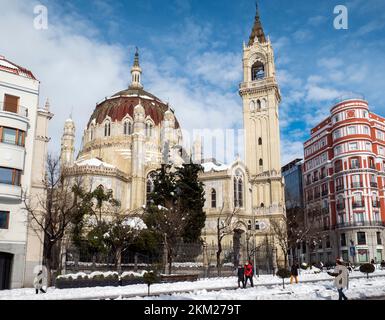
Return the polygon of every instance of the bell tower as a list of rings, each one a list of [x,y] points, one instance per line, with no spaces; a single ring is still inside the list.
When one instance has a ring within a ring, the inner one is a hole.
[[[281,99],[280,91],[276,78],[273,49],[269,38],[265,36],[257,6],[254,23],[248,43],[243,45],[243,81],[240,85],[239,93],[243,101],[243,113],[245,133],[245,161],[250,175],[253,210],[265,216],[284,214],[284,200],[283,181],[281,175],[280,142],[279,117],[278,110]]]

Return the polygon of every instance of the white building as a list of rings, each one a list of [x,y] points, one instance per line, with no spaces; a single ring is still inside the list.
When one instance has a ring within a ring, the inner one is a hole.
[[[30,71],[15,64],[0,55],[0,289],[24,287],[32,284],[34,266],[41,264],[42,251],[40,241],[34,232],[28,229],[27,218],[27,213],[24,207],[22,196],[24,192],[31,197],[43,192],[42,182],[47,143],[47,131],[48,123],[52,116],[48,109],[50,104],[46,103],[45,109],[39,108],[39,82]]]

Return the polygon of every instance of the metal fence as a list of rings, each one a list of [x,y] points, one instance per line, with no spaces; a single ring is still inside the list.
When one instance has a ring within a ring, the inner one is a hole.
[[[246,260],[255,261],[256,270],[258,274],[274,273],[276,268],[276,251],[268,245],[261,245],[254,250],[252,248],[247,252],[236,252],[232,246],[223,246],[221,256],[220,264],[218,267],[217,258],[218,247],[215,245],[204,245],[200,243],[178,243],[173,247],[172,266],[171,272],[174,274],[197,274],[200,278],[204,277],[233,276],[236,274],[236,269],[238,264],[243,264]],[[82,272],[89,273],[95,271],[113,271],[117,269],[115,258],[113,252],[93,252],[85,247],[80,249],[74,246],[69,246],[65,251],[62,266],[62,273],[68,273]],[[150,255],[143,252],[124,251],[122,255],[122,271],[130,271],[151,270],[155,268],[163,270],[164,266],[163,248],[159,248],[159,254]]]

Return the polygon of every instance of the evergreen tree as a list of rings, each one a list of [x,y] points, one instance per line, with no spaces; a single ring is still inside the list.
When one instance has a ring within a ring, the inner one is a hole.
[[[204,202],[204,194],[203,185],[198,179],[198,175],[202,168],[201,166],[193,164],[184,164],[182,167],[175,169],[170,165],[164,165],[158,170],[154,180],[154,190],[149,196],[145,217],[145,223],[156,234],[158,239],[164,241],[168,255],[169,271],[171,272],[172,261],[175,249],[175,244],[182,241],[187,242],[195,242],[199,240],[201,235],[201,231],[204,226],[206,217],[203,210]]]
[[[201,232],[205,225],[206,217],[205,213],[203,209],[205,201],[203,183],[198,180],[199,172],[203,171],[202,166],[191,163],[192,164],[186,164],[176,170],[176,174],[179,179],[177,184],[179,189],[182,211],[183,209],[186,216],[186,222],[182,237],[185,242],[196,242],[200,240]]]

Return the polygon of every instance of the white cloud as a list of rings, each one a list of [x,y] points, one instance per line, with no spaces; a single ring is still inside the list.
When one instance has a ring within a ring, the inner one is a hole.
[[[80,34],[87,26],[87,36],[98,32],[77,17],[66,16],[60,21],[55,18],[58,13],[55,7],[49,8],[49,30],[37,30],[33,28],[33,6],[31,2],[18,0],[3,2],[0,14],[0,53],[4,55],[10,60],[32,70],[37,78],[41,81],[41,99],[40,104],[44,104],[44,100],[48,97],[50,98],[52,111],[55,115],[50,124],[50,134],[52,138],[50,149],[58,152],[64,121],[69,115],[72,109],[77,129],[77,139],[79,143],[84,128],[95,106],[96,102],[126,86],[129,78],[129,67],[125,61],[127,53],[119,46],[105,44]]]
[[[303,159],[303,143],[302,141],[283,138],[282,140],[281,138],[281,164],[284,165],[288,163],[297,158],[299,158]]]

